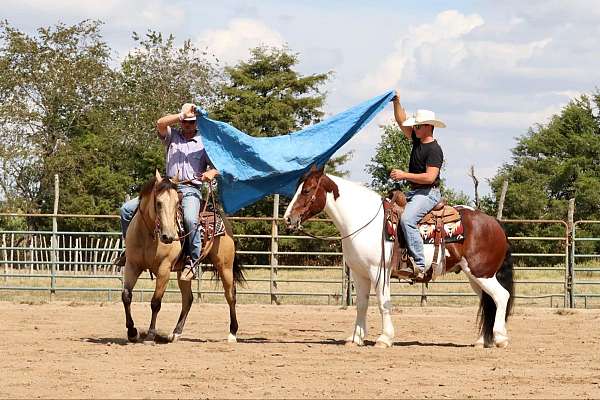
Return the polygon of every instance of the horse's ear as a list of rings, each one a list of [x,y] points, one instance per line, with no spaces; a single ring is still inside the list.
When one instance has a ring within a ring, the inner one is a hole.
[[[176,176],[174,178],[170,179],[174,184],[178,184],[180,180],[179,177],[179,171],[177,171]]]
[[[156,182],[161,182],[162,180],[161,174],[160,173],[158,169],[155,169],[155,176]]]

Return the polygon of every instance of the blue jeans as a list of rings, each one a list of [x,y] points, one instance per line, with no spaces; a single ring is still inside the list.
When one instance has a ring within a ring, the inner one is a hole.
[[[405,194],[408,202],[402,214],[400,222],[407,244],[408,249],[415,262],[416,265],[424,270],[425,264],[423,241],[418,229],[417,224],[441,199],[441,194],[439,188],[433,188],[418,189],[412,190]]]
[[[195,186],[183,185],[178,185],[177,191],[183,194],[182,201],[183,214],[184,222],[184,226],[186,233],[193,232],[185,238],[184,250],[185,254],[194,262],[199,258],[202,246],[202,237],[201,233],[197,228],[201,202],[201,190]],[[123,238],[125,238],[128,227],[139,204],[139,198],[136,197],[123,204],[120,210]]]

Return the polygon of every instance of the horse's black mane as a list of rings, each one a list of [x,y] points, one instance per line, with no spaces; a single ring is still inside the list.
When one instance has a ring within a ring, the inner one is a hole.
[[[175,190],[177,189],[177,185],[168,178],[163,178],[156,187],[156,195],[166,190],[172,189]],[[140,198],[144,197],[148,195],[153,191],[156,184],[156,177],[152,177],[143,187],[140,192]]]

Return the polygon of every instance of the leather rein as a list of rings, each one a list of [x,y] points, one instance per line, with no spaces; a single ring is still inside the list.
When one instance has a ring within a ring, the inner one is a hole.
[[[142,218],[145,224],[149,231],[152,230],[152,236],[156,241],[160,232],[160,220],[158,215],[158,211],[156,205],[156,190],[154,187],[152,193],[154,199],[153,203],[155,215],[154,229],[151,228],[152,224],[148,222],[145,211],[144,213],[140,206],[140,209]],[[208,187],[208,199],[204,203],[203,210],[202,208],[201,214],[203,214],[207,209],[208,204],[210,199],[213,206],[213,210],[216,210],[215,200],[212,186],[209,182]],[[196,229],[189,232],[183,235],[178,237],[180,241],[184,239],[196,230],[200,229],[200,224],[197,224]],[[192,181],[181,181],[180,183],[187,183]],[[177,213],[175,222],[177,226],[177,224]],[[178,202],[178,208],[179,206],[179,200]]]

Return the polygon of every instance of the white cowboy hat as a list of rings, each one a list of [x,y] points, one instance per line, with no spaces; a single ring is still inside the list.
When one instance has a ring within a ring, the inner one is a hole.
[[[435,118],[435,112],[428,110],[420,109],[416,111],[414,116],[407,119],[402,125],[405,126],[410,126],[427,124],[438,128],[442,128],[446,127],[445,123]]]

